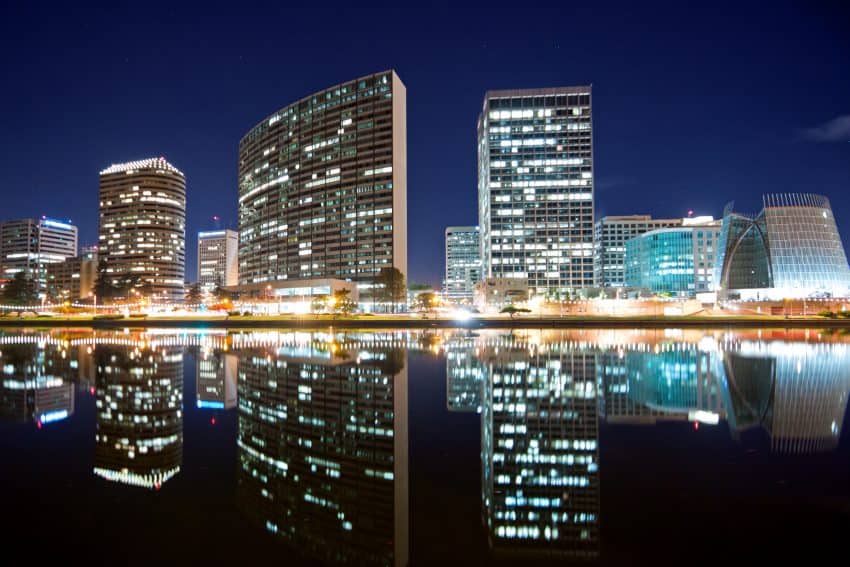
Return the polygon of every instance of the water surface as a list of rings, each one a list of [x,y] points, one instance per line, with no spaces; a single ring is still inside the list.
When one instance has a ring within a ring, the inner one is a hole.
[[[843,436],[850,379],[850,343],[842,334],[805,330],[643,330],[302,332],[197,330],[96,331],[0,330],[0,442],[3,451],[4,541],[42,561],[80,557],[93,564],[204,563],[259,560],[291,565],[574,564],[672,564],[817,559],[841,553],[850,522],[850,454]]]

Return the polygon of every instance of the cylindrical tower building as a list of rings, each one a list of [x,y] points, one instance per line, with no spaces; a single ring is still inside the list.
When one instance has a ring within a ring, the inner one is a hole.
[[[113,165],[100,172],[100,200],[99,253],[103,262],[99,268],[111,284],[113,293],[120,297],[128,297],[134,290],[140,294],[167,301],[182,300],[184,287],[185,249],[186,181],[183,174],[163,158],[159,157]]]

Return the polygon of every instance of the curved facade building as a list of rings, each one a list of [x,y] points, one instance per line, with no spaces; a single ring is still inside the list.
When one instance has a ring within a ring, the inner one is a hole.
[[[755,216],[733,212],[731,202],[725,209],[718,250],[715,282],[720,299],[729,298],[778,300],[788,298],[827,297],[844,297],[850,295],[850,269],[829,201],[825,196],[810,194],[773,194],[765,196],[763,210]]]
[[[683,219],[683,226],[663,228],[646,232],[627,241],[625,248],[625,286],[645,289],[656,294],[668,294],[678,297],[692,297],[699,293],[709,292],[712,288],[717,238],[720,227],[718,222],[709,217],[700,217],[692,219]]]
[[[185,250],[186,182],[184,174],[163,158],[159,157],[113,165],[100,172],[100,201],[99,258],[104,260],[106,273],[119,295],[126,295],[131,288],[137,288],[141,294],[172,301],[182,300],[184,288]]]
[[[407,274],[406,179],[406,89],[394,71],[387,71],[353,80],[313,94],[287,106],[261,121],[244,136],[239,145],[239,284],[244,285],[295,279],[333,278],[356,281],[367,290],[381,268],[394,267]]]

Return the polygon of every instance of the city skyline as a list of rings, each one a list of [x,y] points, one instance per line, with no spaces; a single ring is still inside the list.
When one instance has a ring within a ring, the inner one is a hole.
[[[780,4],[767,11],[745,5],[734,23],[721,18],[722,11],[654,6],[618,21],[581,7],[548,7],[546,14],[582,17],[587,26],[566,33],[547,16],[507,39],[472,23],[497,21],[500,9],[484,15],[468,8],[453,13],[436,6],[418,22],[425,32],[401,25],[374,40],[354,39],[342,55],[333,42],[301,57],[283,77],[265,75],[265,67],[287,49],[296,49],[304,31],[284,41],[255,37],[242,30],[219,42],[220,33],[248,16],[212,9],[186,39],[169,31],[197,16],[187,8],[171,7],[162,14],[125,18],[121,8],[74,13],[41,22],[27,6],[4,7],[4,45],[10,78],[21,87],[3,93],[5,107],[18,109],[6,117],[1,183],[6,199],[2,220],[46,216],[74,220],[81,244],[96,243],[97,172],[110,164],[162,154],[188,177],[187,235],[213,228],[212,215],[221,215],[224,227],[236,228],[236,165],[233,158],[240,136],[271,110],[350,78],[392,67],[408,86],[409,280],[439,285],[443,275],[443,232],[446,226],[476,223],[475,122],[485,91],[592,83],[594,95],[595,216],[642,213],[664,218],[684,216],[689,209],[719,217],[725,202],[734,199],[741,210],[757,210],[762,193],[811,191],[830,198],[840,233],[850,234],[850,193],[847,188],[849,78],[845,70],[850,41],[840,27],[842,8]],[[156,48],[128,39],[152,24],[166,41]],[[380,30],[405,15],[393,10],[368,24]],[[160,79],[144,86],[135,77],[154,66]],[[439,22],[446,40],[432,46],[427,32]],[[607,46],[593,38],[602,30],[621,37]],[[196,266],[194,246],[187,247],[186,266]],[[95,77],[108,79],[104,92],[94,91]],[[208,52],[199,51],[190,39],[212,46]],[[41,164],[44,153],[51,155],[51,168]],[[758,21],[760,36],[748,32]],[[35,45],[31,37],[50,37]]]

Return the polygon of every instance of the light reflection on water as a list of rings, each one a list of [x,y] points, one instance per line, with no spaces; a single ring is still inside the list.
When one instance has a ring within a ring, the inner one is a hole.
[[[838,447],[850,388],[850,342],[842,336],[810,331],[749,330],[399,331],[368,332],[188,331],[155,330],[122,332],[78,330],[34,331],[8,330],[0,336],[2,375],[0,418],[45,429],[75,419],[76,396],[94,396],[96,429],[91,472],[100,480],[159,492],[183,468],[184,408],[216,415],[236,411],[236,506],[257,528],[298,549],[300,555],[332,563],[403,565],[411,561],[409,437],[409,408],[410,354],[445,359],[447,412],[480,415],[481,517],[489,556],[514,558],[598,558],[603,551],[600,426],[644,428],[665,422],[688,422],[694,427],[725,428],[744,449],[753,430],[765,433],[775,454],[804,456],[833,451]],[[184,399],[184,359],[194,357],[194,399]]]

